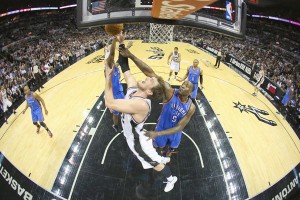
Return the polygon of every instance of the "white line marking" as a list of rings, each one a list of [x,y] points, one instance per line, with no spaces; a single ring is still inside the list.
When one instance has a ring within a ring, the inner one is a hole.
[[[204,165],[202,157],[200,150],[194,140],[188,135],[183,131],[182,131],[185,136],[187,136],[187,138],[189,138],[192,142],[196,148],[198,152],[200,159],[202,168],[204,168]],[[145,123],[145,125],[154,125],[157,123]]]
[[[57,174],[56,177],[56,179],[55,178],[52,184],[51,191],[53,189],[55,181],[57,179],[60,168],[58,168],[58,170],[56,174]],[[104,102],[100,101],[97,107],[97,109],[101,108],[100,107],[103,103]],[[77,136],[78,132],[82,127],[83,123],[82,124],[77,131],[75,137]],[[86,119],[87,117],[87,115],[88,117],[91,111],[90,109],[86,115]],[[64,161],[64,159],[63,159],[60,166],[62,166]],[[100,99],[100,97],[103,93],[103,91],[99,97]],[[72,142],[70,146],[69,148],[71,148],[72,144]],[[87,132],[85,130],[85,128],[83,132]],[[86,128],[88,128],[87,126]],[[91,135],[90,133],[89,135]],[[99,108],[98,107],[99,105]]]
[[[214,146],[216,152],[218,157],[218,159],[220,163],[223,174],[223,175],[225,182],[227,190],[227,193],[229,197],[229,200],[231,200],[231,197],[228,183],[226,178],[225,173],[220,157],[219,153],[216,147],[216,145],[212,137],[212,134],[210,130],[207,125],[207,122],[204,116],[202,115],[202,116],[205,122],[205,124],[210,134],[210,137]],[[198,108],[200,113],[202,114],[201,112],[201,110],[197,102],[197,106]],[[203,108],[202,110],[204,110]]]
[[[200,159],[202,168],[204,168],[204,165],[202,156],[200,150],[194,140],[188,135],[184,132],[182,131],[185,136],[190,139],[196,148],[198,152]],[[115,139],[117,137],[122,133],[119,133],[113,137],[107,146],[104,153],[101,164],[104,164],[106,155],[109,148],[111,144]],[[156,123],[146,123],[143,125],[156,125]]]
[[[118,134],[114,136],[108,144],[105,150],[102,161],[101,160],[101,164],[104,164],[106,155],[109,148],[111,144],[115,139],[117,137],[122,133],[118,133]]]
[[[198,152],[200,159],[202,168],[204,168],[204,165],[201,153],[197,145],[193,139],[187,134],[183,131],[182,132],[183,134],[190,139],[196,148]]]
[[[88,151],[89,148],[94,136],[94,134],[93,134],[91,139],[90,140],[88,145],[86,149],[83,157],[80,164],[78,169],[74,180],[72,186],[71,190],[69,194],[68,200],[70,200],[75,186],[78,176],[84,160]],[[102,120],[106,110],[107,110],[107,107],[106,107],[96,127],[96,131],[97,129],[100,124],[100,123]]]
[[[96,128],[91,128],[89,134],[90,135],[94,135],[96,131]]]

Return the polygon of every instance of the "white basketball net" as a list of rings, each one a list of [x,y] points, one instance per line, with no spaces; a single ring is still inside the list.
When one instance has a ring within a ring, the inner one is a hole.
[[[174,25],[158,24],[150,23],[150,35],[149,42],[158,43],[167,43],[173,41],[173,33]]]

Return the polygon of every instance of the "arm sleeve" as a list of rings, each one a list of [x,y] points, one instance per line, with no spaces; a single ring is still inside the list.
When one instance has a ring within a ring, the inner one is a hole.
[[[119,55],[118,62],[120,66],[123,73],[129,70],[130,70],[128,60],[128,58],[124,57],[119,53]],[[122,49],[126,47],[124,46],[126,45],[122,44],[120,46],[119,44],[119,49]]]
[[[200,82],[202,86],[203,83],[203,75],[200,74]]]

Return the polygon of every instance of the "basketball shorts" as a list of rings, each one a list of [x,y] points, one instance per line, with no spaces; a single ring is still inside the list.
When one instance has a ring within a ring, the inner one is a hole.
[[[33,110],[31,110],[32,120],[33,122],[37,122],[37,121],[41,122],[44,121],[43,112],[42,114],[42,110],[40,107],[39,109]]]
[[[140,134],[134,133],[128,133],[124,134],[126,138],[127,143],[130,149],[133,153],[138,159],[141,163],[144,169],[148,169],[153,168],[163,161],[163,157],[158,154],[156,150],[153,146],[152,141],[148,137],[144,135],[146,133],[142,131]]]
[[[175,134],[162,136],[155,137],[153,141],[153,145],[156,147],[158,147],[162,148],[166,146],[170,146],[172,148],[178,148],[178,145],[179,147],[181,141],[182,131],[179,131],[181,132]]]
[[[172,61],[171,60],[170,69],[171,70],[175,72],[179,72],[180,67],[180,63]]]

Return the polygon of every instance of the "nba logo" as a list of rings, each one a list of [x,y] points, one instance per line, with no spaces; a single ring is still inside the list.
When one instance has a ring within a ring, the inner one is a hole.
[[[226,1],[226,19],[232,21],[233,19],[233,15],[232,2],[228,1]]]

